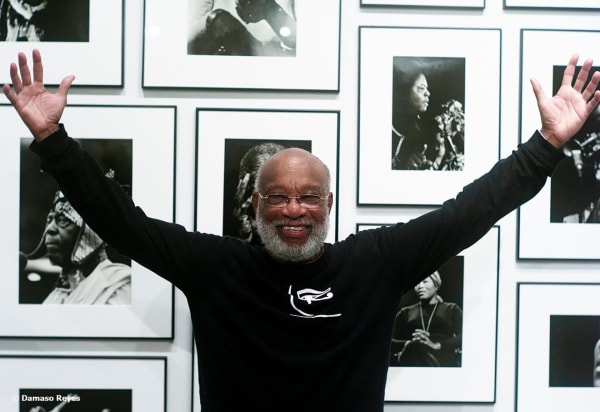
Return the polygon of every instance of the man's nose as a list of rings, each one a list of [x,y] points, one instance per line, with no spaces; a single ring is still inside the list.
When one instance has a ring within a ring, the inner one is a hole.
[[[51,218],[47,224],[46,228],[46,232],[56,233],[58,229],[55,219]]]
[[[296,198],[290,198],[288,202],[284,207],[282,211],[284,215],[294,217],[303,216],[306,212],[306,208],[302,205],[300,203],[298,199]]]

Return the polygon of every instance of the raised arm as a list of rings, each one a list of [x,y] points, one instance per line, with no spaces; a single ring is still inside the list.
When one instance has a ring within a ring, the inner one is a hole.
[[[63,78],[55,95],[45,89],[43,81],[43,66],[39,50],[34,49],[32,53],[33,65],[33,78],[25,54],[21,52],[18,55],[18,66],[14,62],[10,66],[10,75],[12,83],[12,88],[6,83],[3,87],[3,92],[28,128],[38,143],[59,129],[58,124],[67,102],[67,93],[74,79],[73,75]]]
[[[525,141],[509,156],[496,163],[489,172],[465,187],[454,199],[449,199],[439,208],[406,223],[390,229],[383,229],[378,233],[383,233],[380,248],[385,249],[389,244],[389,249],[384,253],[398,260],[390,265],[402,269],[399,278],[404,283],[409,276],[409,287],[417,284],[451,258],[476,242],[500,219],[536,195],[541,189],[565,155],[559,148],[581,128],[600,100],[600,92],[596,90],[600,80],[600,72],[590,76],[592,60],[587,60],[574,80],[578,55],[573,55],[564,73],[561,89],[552,97],[546,97],[538,81],[532,79],[532,84],[538,104],[542,124],[541,133],[535,132],[531,138]]]
[[[202,243],[208,236],[196,241],[195,233],[189,233],[183,226],[147,217],[142,209],[135,205],[132,198],[124,192],[118,182],[105,176],[105,171],[100,169],[94,159],[73,140],[59,122],[66,105],[67,92],[74,78],[70,75],[64,79],[56,93],[50,93],[44,89],[42,61],[39,51],[35,50],[33,54],[33,78],[24,54],[20,53],[18,57],[19,65],[11,64],[10,72],[14,88],[4,85],[3,91],[35,138],[30,149],[40,157],[41,168],[57,182],[61,191],[85,221],[102,239],[120,252],[179,286],[183,280],[196,267],[202,267],[202,262],[189,264],[191,259],[200,259],[204,256],[211,256],[210,252],[201,254],[216,242],[209,241]]]
[[[552,97],[546,96],[539,81],[535,79],[530,79],[537,102],[542,124],[540,131],[547,141],[559,148],[575,135],[600,101],[600,92],[597,88],[600,80],[600,72],[595,71],[588,82],[593,61],[589,58],[585,60],[573,84],[573,80],[579,56],[575,53],[570,59],[564,73],[561,86],[556,94]]]

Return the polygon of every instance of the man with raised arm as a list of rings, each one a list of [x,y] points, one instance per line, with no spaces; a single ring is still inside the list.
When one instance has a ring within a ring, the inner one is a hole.
[[[590,77],[591,60],[586,60],[575,79],[578,56],[573,55],[566,68],[560,90],[552,97],[546,96],[537,80],[531,80],[541,116],[541,128],[514,152],[437,209],[404,224],[364,231],[332,244],[324,242],[333,197],[328,167],[312,154],[296,148],[282,150],[265,162],[259,171],[252,201],[263,245],[249,245],[235,238],[190,231],[179,225],[147,217],[121,189],[117,183],[105,177],[92,158],[69,137],[60,120],[74,76],[64,78],[55,95],[44,90],[42,62],[39,51],[33,51],[33,75],[22,52],[10,69],[13,88],[5,84],[3,91],[34,136],[31,149],[40,156],[42,168],[55,178],[64,194],[86,222],[110,245],[176,285],[188,298],[197,346],[202,411],[320,411],[367,412],[382,411],[394,319],[401,295],[439,268],[442,264],[481,238],[496,221],[535,195],[564,156],[560,148],[581,126],[600,100],[598,71]]]

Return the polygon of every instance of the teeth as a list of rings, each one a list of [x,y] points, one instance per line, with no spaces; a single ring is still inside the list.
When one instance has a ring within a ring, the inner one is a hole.
[[[291,226],[283,226],[284,231],[285,230],[292,231],[300,231],[304,228],[303,227]]]

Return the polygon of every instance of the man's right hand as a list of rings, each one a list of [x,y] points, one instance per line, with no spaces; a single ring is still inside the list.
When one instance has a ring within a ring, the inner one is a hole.
[[[32,53],[33,61],[33,78],[32,78],[25,54],[21,52],[18,55],[18,64],[10,63],[10,75],[12,82],[12,89],[7,83],[3,87],[4,93],[32,134],[35,140],[39,142],[58,130],[58,124],[67,103],[67,93],[75,77],[71,75],[64,78],[61,82],[55,94],[49,93],[45,88],[43,82],[43,68],[40,50],[34,49]]]
[[[561,86],[553,97],[546,96],[539,81],[535,79],[530,79],[537,102],[542,124],[540,131],[547,141],[558,148],[562,146],[580,130],[584,123],[600,102],[600,90],[596,90],[600,82],[600,71],[596,71],[589,77],[592,67],[592,60],[588,59],[584,61],[579,72],[575,78],[578,55],[574,54],[570,59],[563,75]],[[572,85],[574,77],[576,81]]]

